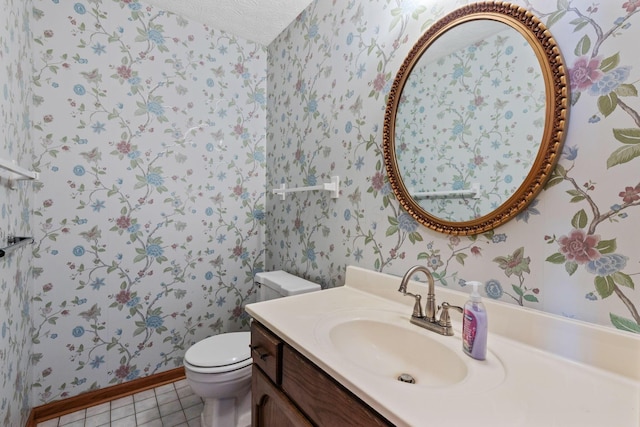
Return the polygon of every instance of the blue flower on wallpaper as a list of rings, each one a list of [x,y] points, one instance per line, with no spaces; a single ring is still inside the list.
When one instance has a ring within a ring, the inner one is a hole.
[[[149,317],[148,317],[146,321],[146,326],[153,329],[157,329],[163,325],[164,321],[160,316],[154,315]]]
[[[81,326],[76,326],[72,331],[72,335],[77,338],[82,336],[85,332],[85,329]]]
[[[148,184],[152,185],[157,187],[163,185],[164,181],[164,180],[161,175],[160,175],[156,173],[151,173],[147,175],[146,180]]]
[[[319,33],[319,28],[317,24],[314,24],[310,26],[308,32],[308,37],[311,39],[315,38]]]
[[[458,122],[456,123],[455,123],[452,129],[452,134],[455,136],[462,134],[464,130],[464,126],[462,123]]]
[[[501,285],[499,281],[494,279],[490,279],[492,280],[487,281],[485,285],[485,291],[488,297],[494,299],[499,299],[501,298],[503,294],[503,290]]]
[[[266,99],[263,93],[261,92],[256,92],[253,97],[254,101],[260,105],[266,105]]]
[[[317,111],[318,104],[316,99],[310,99],[307,105],[307,108],[308,112],[313,113]]]
[[[137,297],[133,297],[125,304],[129,307],[134,307],[138,305],[140,301],[140,297],[136,296]]]
[[[589,261],[586,265],[586,270],[591,273],[603,277],[608,276],[624,269],[627,263],[628,257],[617,254],[604,254],[598,260]]]
[[[261,151],[255,151],[254,150],[253,155],[254,160],[259,161],[257,162],[262,162],[265,160],[264,153]]]
[[[464,181],[459,180],[455,180],[452,185],[452,189],[455,190],[463,190],[464,188]]]
[[[514,50],[513,46],[508,46],[505,50],[505,54],[507,55],[511,55],[512,54]]]
[[[505,114],[505,118],[509,120],[513,117],[513,112],[511,111],[507,111]]]
[[[100,200],[96,200],[95,202],[91,204],[92,210],[95,212],[100,212],[101,209],[105,208],[105,202]]]
[[[465,73],[464,67],[460,64],[456,64],[454,67],[454,69],[452,75],[453,79],[458,79],[464,76],[464,71]]]
[[[132,77],[127,80],[128,83],[133,86],[139,85],[141,83],[141,79],[139,77],[135,76],[136,77]]]
[[[83,176],[85,173],[85,169],[83,166],[79,165],[78,165],[73,168],[73,173],[77,176]]]
[[[397,217],[399,229],[408,233],[416,232],[418,224],[415,219],[405,212],[401,212]]]
[[[261,209],[255,209],[252,213],[253,218],[254,218],[259,221],[264,220],[265,218],[265,212]]]
[[[141,9],[142,7],[142,6],[139,2],[135,1],[136,2],[129,3],[128,6],[130,10],[132,10],[136,11]]]
[[[507,239],[507,235],[504,233],[497,233],[492,236],[492,242],[495,243],[505,242]]]
[[[222,234],[221,234],[216,237],[216,241],[220,244],[222,244],[225,240],[226,242],[226,235]]]
[[[8,329],[6,322],[3,322],[2,327],[1,334],[2,338],[5,338],[7,333]]]
[[[106,130],[105,125],[106,124],[99,122],[97,122],[91,126],[92,129],[94,133],[100,134],[102,132]]]
[[[356,250],[355,250],[353,254],[356,261],[361,261],[363,257],[363,250],[359,248]]]
[[[314,248],[307,248],[305,252],[306,257],[312,262],[316,260],[316,254]]]
[[[528,221],[532,215],[540,215],[540,212],[536,207],[538,203],[538,199],[534,199],[525,209],[516,216],[516,221],[523,221],[528,224]]]
[[[575,146],[571,146],[564,144],[562,152],[562,156],[567,160],[571,161],[576,159],[578,155],[578,147],[574,145]]]
[[[599,115],[594,114],[588,119],[588,123],[593,124],[597,123],[601,121],[601,119]]]
[[[492,79],[492,86],[495,87],[499,87],[501,84],[501,80],[499,78],[496,78]]]
[[[506,175],[504,178],[504,182],[506,183],[510,183],[514,180],[513,179],[512,175]]]
[[[629,77],[631,67],[627,66],[619,67],[611,71],[606,74],[589,88],[589,94],[595,96],[600,96],[607,95],[612,92]]]
[[[156,29],[152,29],[154,28],[148,30],[147,35],[148,39],[155,43],[157,45],[163,45],[165,42],[164,38],[161,32]]]
[[[106,285],[105,280],[104,278],[96,278],[91,282],[90,286],[95,290],[100,290],[100,288]]]
[[[74,7],[74,11],[79,14],[81,14],[81,15],[86,13],[86,9],[84,5],[81,3],[75,3]]]
[[[308,175],[306,179],[307,183],[309,186],[313,186],[316,185],[317,181],[317,177],[315,175],[311,174],[309,175]]]
[[[156,244],[153,244],[148,246],[146,250],[146,254],[151,257],[159,257],[163,255],[164,251],[161,246],[160,246]]]
[[[226,298],[223,296],[216,298],[216,305],[219,307],[223,306],[226,302]]]
[[[137,224],[133,224],[127,228],[127,232],[131,234],[133,234],[139,231],[141,226],[140,225],[140,224],[135,223]]]
[[[99,56],[104,53],[106,53],[106,46],[99,43],[97,43],[91,47],[94,53],[95,54]]]
[[[104,361],[105,363],[104,356],[96,356],[91,360],[90,365],[93,369],[98,369],[102,363],[103,365]]]
[[[74,93],[77,95],[81,96],[85,94],[86,92],[86,91],[83,85],[79,84],[76,84],[73,88]]]
[[[85,251],[84,247],[80,245],[79,245],[75,247],[74,247],[72,251],[73,254],[78,257],[84,255]]]
[[[349,221],[351,218],[351,211],[349,209],[345,209],[344,213],[344,217],[345,221]]]
[[[156,116],[160,116],[164,114],[164,109],[163,107],[160,103],[153,101],[147,103],[146,108],[147,106],[147,111],[156,115]]]

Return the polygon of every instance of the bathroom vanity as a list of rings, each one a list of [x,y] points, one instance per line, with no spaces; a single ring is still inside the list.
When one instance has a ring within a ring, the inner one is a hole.
[[[251,329],[252,355],[254,362],[252,377],[252,410],[253,426],[267,427],[308,426],[316,425],[337,426],[341,425],[358,426],[388,426],[393,425],[338,383],[276,335],[257,322],[253,322]]]
[[[455,337],[440,336],[410,323],[413,301],[397,291],[401,278],[354,267],[348,267],[345,286],[320,292],[248,305],[246,310],[254,319],[252,327],[252,352],[254,363],[252,380],[253,420],[255,426],[329,426],[348,425],[377,426],[458,425],[477,424],[497,426],[639,426],[640,420],[640,338],[613,330],[485,299],[489,318],[488,360],[478,361],[463,355],[460,338],[460,319],[452,316]],[[435,291],[438,303],[463,304],[469,295],[439,287]],[[410,292],[426,295],[427,286],[411,280]],[[403,374],[408,374],[416,383],[405,383]]]

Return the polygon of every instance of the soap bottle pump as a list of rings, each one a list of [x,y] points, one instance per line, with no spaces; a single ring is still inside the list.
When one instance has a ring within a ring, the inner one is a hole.
[[[478,360],[486,360],[488,327],[487,315],[485,307],[478,292],[478,287],[482,283],[474,281],[470,281],[466,284],[473,286],[473,290],[468,301],[464,304],[463,319],[463,335],[462,339],[464,352],[471,357]]]

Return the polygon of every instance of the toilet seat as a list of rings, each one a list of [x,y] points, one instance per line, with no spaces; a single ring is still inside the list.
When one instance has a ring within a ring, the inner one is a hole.
[[[233,332],[212,336],[196,343],[187,350],[184,357],[184,362],[193,370],[197,372],[216,373],[228,372],[240,369],[248,366],[252,363],[250,347],[250,332]]]

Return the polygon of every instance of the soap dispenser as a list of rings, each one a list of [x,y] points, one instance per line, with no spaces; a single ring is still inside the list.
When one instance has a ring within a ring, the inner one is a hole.
[[[463,335],[462,339],[464,352],[471,357],[478,360],[486,360],[488,327],[487,315],[485,307],[478,292],[478,288],[481,283],[474,281],[470,281],[466,284],[473,286],[473,290],[468,301],[464,304],[463,319]]]

